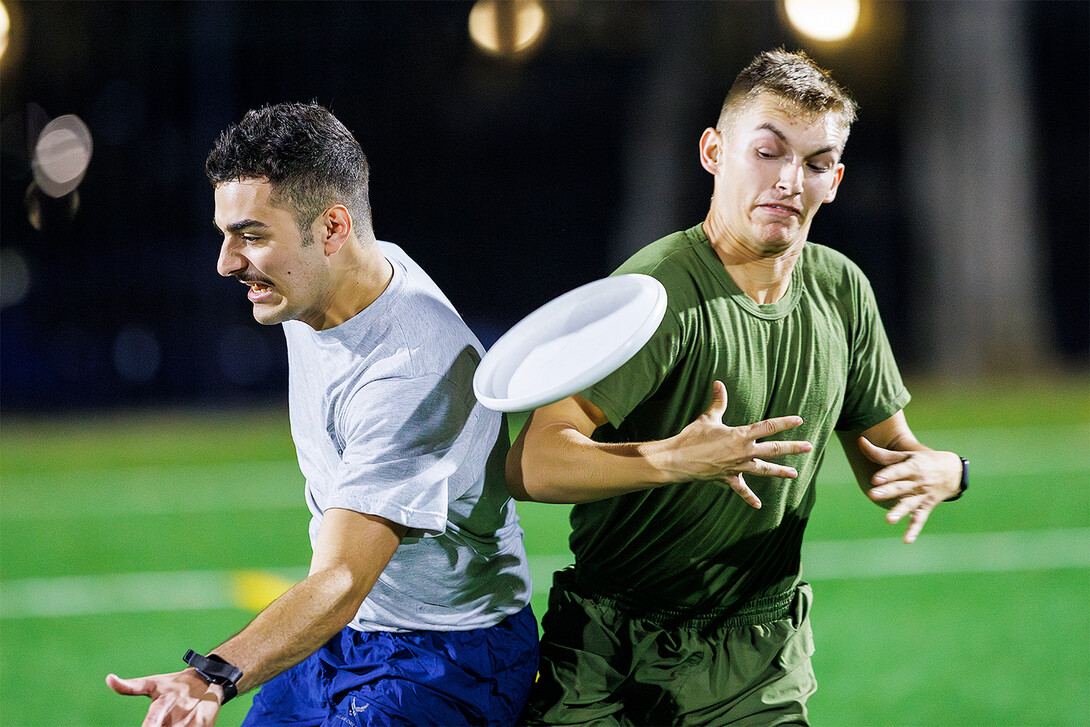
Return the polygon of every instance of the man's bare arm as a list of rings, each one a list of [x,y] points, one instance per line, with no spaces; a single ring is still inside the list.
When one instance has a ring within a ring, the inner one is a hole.
[[[256,687],[309,656],[351,620],[397,548],[406,531],[405,527],[382,518],[341,509],[330,509],[325,513],[315,546],[309,575],[264,610],[240,633],[211,652],[244,672],[237,686],[240,693]],[[210,727],[215,721],[223,696],[222,687],[208,684],[191,668],[178,672],[124,680],[110,674],[106,683],[120,694],[148,696],[153,700],[144,723],[145,727],[183,723],[201,727]]]
[[[605,444],[590,439],[595,429],[607,421],[602,411],[585,399],[577,395],[535,411],[513,445],[507,460],[507,475],[510,491],[515,498],[556,503],[586,502],[678,482],[711,481],[727,484],[753,507],[760,507],[760,501],[745,483],[743,474],[790,478],[797,477],[796,469],[765,460],[812,450],[811,443],[799,441],[757,441],[802,424],[797,416],[779,417],[740,427],[730,427],[721,423],[727,400],[724,384],[715,381],[710,409],[678,434],[667,439],[640,443]]]

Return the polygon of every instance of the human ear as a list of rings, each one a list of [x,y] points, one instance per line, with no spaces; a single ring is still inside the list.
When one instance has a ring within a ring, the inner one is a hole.
[[[719,171],[719,159],[722,152],[723,138],[721,134],[714,128],[707,128],[703,133],[700,140],[700,156],[701,164],[705,170],[714,175]]]
[[[344,205],[336,205],[327,209],[322,218],[322,240],[327,255],[331,255],[339,251],[352,232],[353,223],[350,211]]]
[[[844,165],[841,163],[837,165],[834,171],[834,179],[831,187],[825,198],[823,199],[823,203],[830,203],[835,199],[837,191],[844,174]]]

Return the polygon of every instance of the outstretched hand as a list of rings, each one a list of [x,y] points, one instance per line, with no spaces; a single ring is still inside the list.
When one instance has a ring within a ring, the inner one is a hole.
[[[222,687],[208,683],[191,668],[180,672],[128,679],[122,679],[113,674],[107,675],[106,684],[118,694],[147,696],[153,699],[142,727],[210,727],[215,723],[223,696]]]
[[[723,482],[753,507],[760,508],[762,503],[745,482],[744,473],[783,478],[794,478],[799,475],[795,468],[767,461],[767,459],[812,451],[812,445],[805,441],[757,441],[801,425],[803,420],[797,416],[777,417],[738,427],[730,427],[721,422],[727,407],[727,389],[721,381],[714,381],[712,399],[707,411],[676,436],[677,466],[687,474],[689,480]]]
[[[863,436],[858,439],[859,449],[868,459],[882,467],[872,477],[868,496],[872,501],[891,507],[885,518],[891,524],[897,523],[906,515],[910,515],[910,523],[904,537],[904,543],[912,543],[918,538],[934,506],[958,493],[961,473],[961,460],[955,453],[929,450],[898,451],[878,447]]]

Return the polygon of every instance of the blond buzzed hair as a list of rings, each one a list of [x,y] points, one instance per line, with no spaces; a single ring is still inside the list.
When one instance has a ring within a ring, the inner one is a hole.
[[[857,104],[844,89],[831,76],[829,72],[820,68],[803,51],[789,52],[781,48],[761,53],[740,72],[731,87],[722,106],[716,129],[722,133],[727,132],[735,118],[749,108],[758,97],[768,94],[777,97],[804,115],[831,114],[842,129],[846,140],[851,125],[856,119]]]

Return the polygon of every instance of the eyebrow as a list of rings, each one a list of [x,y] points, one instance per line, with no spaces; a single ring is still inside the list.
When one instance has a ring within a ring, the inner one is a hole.
[[[788,144],[786,137],[779,129],[769,122],[766,122],[757,127],[757,130],[764,130],[769,132],[776,136],[783,144]],[[835,152],[839,150],[837,145],[833,145],[821,148],[806,156],[807,159],[812,158],[828,152]]]
[[[246,219],[228,224],[222,231],[233,234],[253,230],[260,230],[264,231],[270,229],[266,224],[254,219]],[[213,218],[213,225],[219,232],[221,229],[217,222]]]

